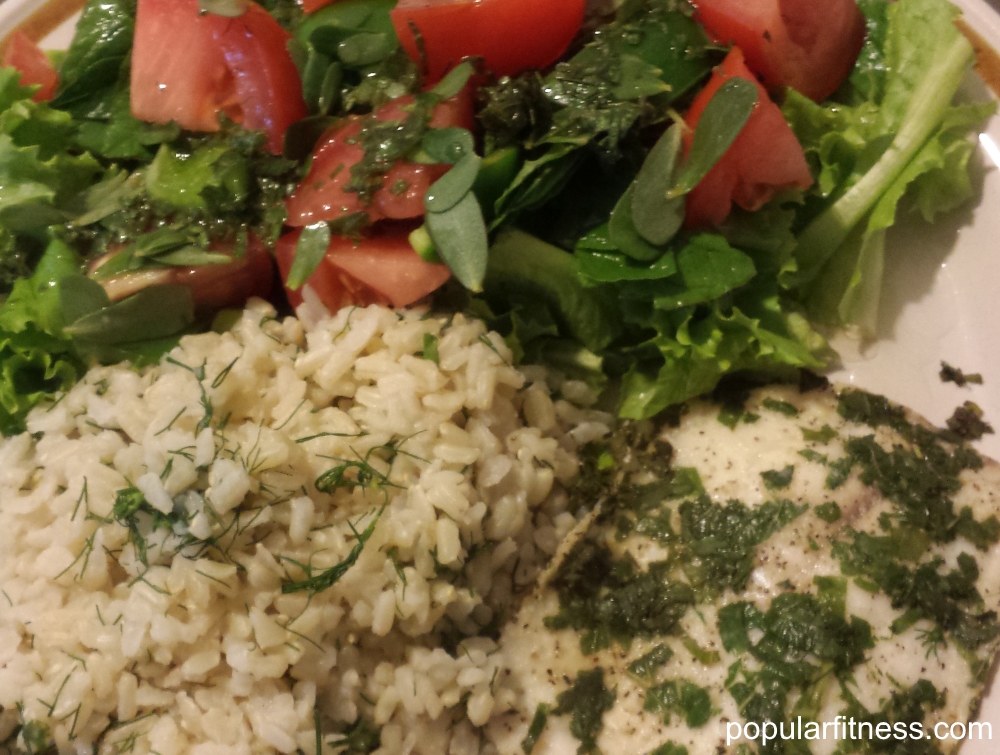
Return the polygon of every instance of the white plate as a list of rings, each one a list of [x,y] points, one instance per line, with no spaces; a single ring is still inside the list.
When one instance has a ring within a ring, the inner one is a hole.
[[[989,120],[979,137],[973,172],[977,198],[964,208],[928,226],[917,216],[903,220],[889,235],[879,337],[873,345],[860,352],[853,344],[838,341],[845,366],[830,377],[884,395],[916,410],[940,426],[965,399],[977,402],[1000,431],[1000,115]],[[965,11],[966,21],[995,49],[1000,51],[1000,16],[983,0],[952,0]],[[6,0],[0,3],[0,39],[4,36],[51,0]],[[985,385],[962,388],[939,381],[941,360],[967,371],[982,373]],[[995,742],[1000,742],[1000,683],[984,702],[979,719],[995,726]],[[43,47],[64,48],[70,40],[76,14],[44,39]],[[996,755],[1000,746],[989,741],[970,741],[961,749],[961,755]],[[966,92],[977,100],[992,96],[977,77],[969,76]],[[1000,460],[1000,435],[991,435],[978,445],[988,455]]]

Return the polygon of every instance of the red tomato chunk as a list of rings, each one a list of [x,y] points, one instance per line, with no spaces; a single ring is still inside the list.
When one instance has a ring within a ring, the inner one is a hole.
[[[377,303],[403,308],[433,292],[449,279],[451,273],[446,266],[428,263],[419,257],[410,245],[406,232],[395,231],[358,239],[334,235],[323,261],[305,284],[311,287],[325,306],[333,313],[345,306]],[[276,246],[276,256],[283,281],[287,279],[295,254],[295,250],[301,231],[297,230],[282,237]],[[302,301],[302,291],[286,289],[290,303],[297,307]]]
[[[866,21],[854,0],[693,0],[697,8],[697,18],[718,40],[737,46],[743,50],[748,67],[762,78],[771,90],[787,85],[818,102],[834,93],[852,70],[864,41]]]
[[[37,102],[52,100],[58,85],[58,75],[45,53],[23,31],[15,31],[6,40],[0,65],[14,68],[21,72],[20,82],[22,86],[36,85],[40,87],[31,98]]]
[[[267,11],[252,1],[240,17],[232,18],[200,13],[198,0],[138,0],[130,85],[132,115],[143,120],[161,123],[175,121],[184,128],[197,131],[218,131],[220,113],[250,129],[263,130],[268,136],[267,146],[273,153],[280,153],[288,126],[307,115],[298,72],[286,47],[290,36]]]
[[[716,68],[708,84],[695,98],[685,118],[689,129],[686,135],[686,149],[690,149],[693,132],[708,102],[728,79],[738,77],[754,82],[758,88],[758,101],[745,126],[724,155],[687,197],[685,225],[690,228],[716,226],[722,223],[730,213],[733,203],[747,210],[757,210],[782,191],[794,188],[807,189],[813,181],[801,146],[780,111],[746,66],[740,48],[733,48],[721,65]]]
[[[513,75],[530,68],[542,69],[554,63],[567,48],[579,29],[584,17],[585,0],[435,0],[401,0],[390,14],[400,42],[414,61],[421,62],[421,55],[412,26],[419,32],[426,55],[427,77],[433,83],[466,57],[480,57],[488,69],[499,75]]]
[[[288,225],[298,227],[322,221],[334,220],[356,212],[366,212],[370,220],[415,218],[424,215],[423,197],[427,190],[450,167],[446,165],[428,165],[399,160],[384,176],[382,186],[376,193],[370,206],[363,204],[358,193],[344,190],[351,177],[351,167],[362,159],[364,151],[354,140],[361,128],[362,119],[353,116],[347,124],[331,128],[320,139],[314,151],[309,174],[287,201]],[[467,87],[459,95],[436,106],[429,124],[434,128],[453,126],[471,128],[473,123],[473,107],[471,90]],[[413,102],[412,96],[404,96],[387,104],[375,112],[375,118],[382,121],[402,121],[407,114],[404,108]]]

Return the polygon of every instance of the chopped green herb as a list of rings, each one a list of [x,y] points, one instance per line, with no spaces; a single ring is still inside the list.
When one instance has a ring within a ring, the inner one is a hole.
[[[686,747],[678,745],[671,741],[668,741],[651,752],[649,755],[688,755],[688,751]]]
[[[837,522],[841,517],[841,510],[839,505],[835,502],[831,501],[814,507],[814,513],[821,519],[829,523]]]
[[[893,608],[915,611],[914,616],[932,621],[965,649],[973,651],[1000,635],[1000,626],[996,612],[983,610],[982,598],[975,585],[980,573],[975,559],[964,552],[957,557],[957,568],[945,572],[943,559],[935,558],[911,568],[906,562],[916,562],[926,550],[927,535],[918,530],[898,528],[887,536],[873,536],[863,532],[852,532],[851,540],[835,543],[833,553],[840,560],[842,572],[848,576],[863,577],[891,598]]]
[[[994,429],[990,424],[983,420],[983,411],[975,402],[967,401],[961,406],[956,408],[953,414],[946,421],[947,428],[959,438],[963,440],[972,441],[980,440],[986,434],[994,434]]]
[[[627,648],[634,638],[649,638],[672,633],[685,612],[696,600],[690,585],[668,579],[666,575],[671,565],[665,562],[652,564],[647,571],[640,572],[630,558],[615,560],[607,548],[585,539],[574,548],[560,566],[552,582],[559,595],[560,609],[556,615],[546,618],[545,625],[551,628],[573,628],[581,631],[581,650],[587,655],[609,647],[614,643]]]
[[[531,755],[540,736],[545,727],[548,717],[548,706],[541,702],[537,707],[526,736],[521,744],[523,752],[527,755]]]
[[[652,684],[658,670],[672,658],[673,652],[670,647],[664,644],[660,644],[627,666],[629,675],[641,682],[647,684]]]
[[[332,751],[338,755],[366,755],[378,749],[381,743],[381,729],[360,716],[356,722],[346,727],[342,732],[342,738],[334,740],[328,744]]]
[[[707,665],[713,665],[719,662],[720,658],[719,652],[715,650],[707,650],[703,648],[690,637],[685,637],[681,640],[684,646],[698,662]]]
[[[745,720],[760,723],[765,721],[780,722],[788,719],[787,702],[789,694],[796,689],[802,692],[800,703],[814,695],[818,685],[831,673],[841,679],[847,679],[854,667],[865,660],[865,651],[875,646],[869,624],[856,616],[845,619],[838,583],[820,583],[820,596],[800,593],[783,593],[775,598],[765,613],[749,602],[732,603],[719,610],[718,627],[725,648],[732,653],[749,653],[756,661],[757,670],[750,670],[739,660],[730,666],[726,686]]]
[[[762,405],[766,408],[789,417],[795,417],[800,413],[798,408],[792,404],[782,400],[777,400],[769,397],[762,400]]]
[[[35,720],[30,720],[25,722],[21,728],[20,736],[24,744],[26,755],[41,755],[48,752],[54,748],[54,742],[49,727],[44,722]]]
[[[602,727],[602,715],[615,705],[615,693],[604,686],[604,669],[598,668],[591,671],[581,671],[571,687],[557,696],[558,706],[551,712],[555,715],[571,715],[570,731],[580,742],[577,754],[598,753],[596,739]]]
[[[790,465],[781,470],[770,470],[760,473],[766,488],[770,490],[778,490],[786,488],[790,485],[794,474],[794,465]]]
[[[845,442],[845,449],[851,461],[861,468],[860,481],[878,488],[882,494],[896,505],[902,521],[913,527],[926,530],[936,542],[946,542],[954,538],[953,526],[957,518],[950,496],[958,492],[962,484],[958,476],[964,469],[980,467],[983,460],[976,454],[964,453],[960,446],[951,453],[933,432],[924,428],[915,427],[909,432],[917,438],[916,447],[911,449],[897,444],[888,452],[872,436],[852,437]]]
[[[712,714],[711,698],[707,689],[700,687],[685,679],[679,680],[668,680],[648,690],[645,695],[644,710],[663,715],[665,725],[670,723],[672,713],[683,716],[688,727],[696,728],[703,726]]]
[[[824,455],[817,452],[811,449],[803,449],[798,452],[798,454],[807,460],[810,461],[822,464],[828,464],[828,458]]]
[[[837,436],[837,432],[826,423],[819,431],[806,428],[801,428],[804,440],[810,442],[814,442],[822,444],[827,444]]]
[[[683,555],[685,574],[697,590],[710,594],[719,594],[728,588],[738,592],[744,590],[754,565],[755,547],[793,520],[806,509],[787,501],[770,501],[752,509],[737,501],[731,501],[724,505],[713,503],[706,496],[694,501],[686,501],[679,506],[681,521],[681,537],[689,552]]]
[[[954,367],[946,362],[942,361],[939,375],[942,382],[952,382],[961,387],[971,384],[982,385],[984,381],[982,375],[978,373],[968,374],[964,373],[962,369]]]
[[[829,470],[825,483],[825,487],[830,490],[835,490],[846,483],[849,476],[854,465],[854,459],[849,455],[836,460],[827,462]]]
[[[289,593],[307,590],[311,593],[321,592],[335,585],[357,561],[366,543],[373,533],[384,510],[383,506],[372,518],[365,530],[359,532],[348,522],[355,535],[357,541],[348,555],[344,560],[324,571],[314,575],[309,565],[301,565],[308,577],[304,580],[282,583],[282,593]]]
[[[975,521],[970,507],[963,507],[953,528],[956,535],[963,537],[980,550],[985,551],[1000,540],[1000,521],[993,515],[983,521]]]
[[[139,559],[144,565],[148,565],[148,549],[147,538],[151,532],[161,529],[172,529],[178,525],[186,525],[187,521],[183,512],[163,513],[149,504],[140,490],[133,485],[117,491],[110,518],[129,531],[129,536]],[[185,537],[193,539],[193,535]]]
[[[430,333],[423,334],[423,347],[420,356],[424,359],[431,361],[437,364],[439,363],[438,342],[438,337]]]

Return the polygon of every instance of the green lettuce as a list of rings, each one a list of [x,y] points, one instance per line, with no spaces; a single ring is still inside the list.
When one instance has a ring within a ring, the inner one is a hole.
[[[31,277],[18,279],[8,297],[0,307],[0,434],[9,435],[23,430],[25,417],[34,406],[58,392],[69,389],[83,373],[84,363],[77,354],[72,341],[61,333],[64,321],[59,292],[60,281],[79,274],[80,260],[72,250],[60,241],[51,241]]]
[[[957,91],[973,60],[973,48],[954,24],[959,11],[945,0],[867,0],[862,6],[868,18],[869,37],[848,89],[850,103],[817,104],[791,91],[783,108],[819,178],[806,205],[819,211],[798,235],[795,257],[797,271],[791,278],[815,321],[854,328],[866,336],[874,335],[884,268],[885,231],[896,223],[902,202],[913,207],[928,221],[966,201],[972,195],[967,166],[975,145],[967,138],[971,129],[995,110],[995,104],[952,104]]]
[[[492,247],[485,285],[491,324],[504,332],[515,353],[527,361],[541,361],[598,387],[604,384],[599,373],[622,377],[619,415],[630,418],[648,418],[669,406],[711,391],[725,374],[744,369],[785,377],[798,368],[823,369],[829,354],[825,341],[809,325],[806,318],[778,286],[774,273],[788,254],[788,212],[777,210],[766,213],[772,230],[739,217],[727,231],[746,240],[752,252],[738,250],[719,234],[702,234],[686,240],[663,257],[644,266],[622,257],[610,244],[602,227],[582,239],[573,256],[522,231],[506,230]],[[770,274],[760,275],[758,266]]]

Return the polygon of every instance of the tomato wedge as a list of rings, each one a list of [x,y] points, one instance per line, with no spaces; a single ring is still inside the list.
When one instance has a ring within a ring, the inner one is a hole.
[[[813,181],[801,146],[776,105],[746,66],[740,48],[733,48],[720,66],[716,68],[706,87],[696,96],[684,119],[689,126],[685,138],[686,149],[690,149],[694,130],[706,106],[718,89],[730,78],[739,77],[754,82],[758,89],[758,101],[745,126],[724,155],[687,197],[685,225],[691,229],[722,224],[730,212],[734,203],[747,210],[757,210],[780,192],[794,188],[807,189]]]
[[[514,75],[526,69],[543,69],[554,63],[567,48],[581,26],[584,16],[585,0],[426,0],[401,0],[390,14],[400,42],[414,61],[421,62],[421,44],[425,52],[426,75],[433,83],[466,57],[480,57],[487,68],[499,75]],[[423,42],[418,44],[413,26]]]
[[[717,39],[743,49],[748,67],[760,76],[770,89],[788,86],[817,101],[824,100],[835,92],[853,68],[865,39],[865,19],[854,0],[693,0],[697,8],[697,17]]]
[[[422,164],[405,161],[396,162],[384,177],[383,184],[370,205],[364,205],[358,194],[344,189],[351,177],[351,168],[363,158],[364,150],[354,139],[362,128],[362,119],[353,116],[343,125],[333,127],[322,136],[314,150],[309,174],[286,202],[288,214],[287,224],[296,227],[333,220],[358,212],[365,212],[370,220],[415,218],[424,215],[423,198],[427,190],[450,166],[440,164]],[[471,128],[473,123],[473,106],[471,90],[467,87],[455,97],[436,105],[429,124],[434,128],[453,126]],[[402,121],[407,115],[405,108],[413,102],[413,96],[405,96],[386,104],[373,115],[380,121]]]
[[[212,26],[214,40],[219,47],[234,78],[235,94],[242,111],[241,123],[247,129],[264,131],[268,136],[268,148],[275,154],[281,153],[285,131],[293,123],[307,116],[308,112],[302,94],[302,87],[298,71],[286,47],[292,36],[262,7],[251,1],[244,15],[232,19],[211,15],[206,17]]]
[[[359,239],[335,235],[322,262],[305,284],[311,287],[325,306],[333,313],[345,306],[378,303],[400,308],[407,306],[431,293],[445,283],[451,275],[446,266],[428,263],[419,257],[410,245],[406,233],[395,231]],[[301,231],[295,230],[279,239],[275,251],[282,279],[286,281],[294,259],[295,249]],[[295,291],[285,288],[290,302],[296,308],[302,301],[301,290]]]
[[[6,39],[0,66],[14,68],[21,72],[20,82],[22,86],[36,85],[40,87],[31,98],[37,102],[52,100],[58,84],[58,75],[47,56],[23,31],[17,30]]]
[[[262,129],[268,136],[267,146],[273,153],[281,153],[286,127],[307,115],[298,73],[286,46],[290,36],[264,8],[250,1],[240,17],[230,18],[200,12],[198,0],[138,0],[132,58],[131,81],[131,107],[134,116],[143,120],[162,123],[175,121],[184,128],[197,131],[218,131],[220,113],[250,129]]]

